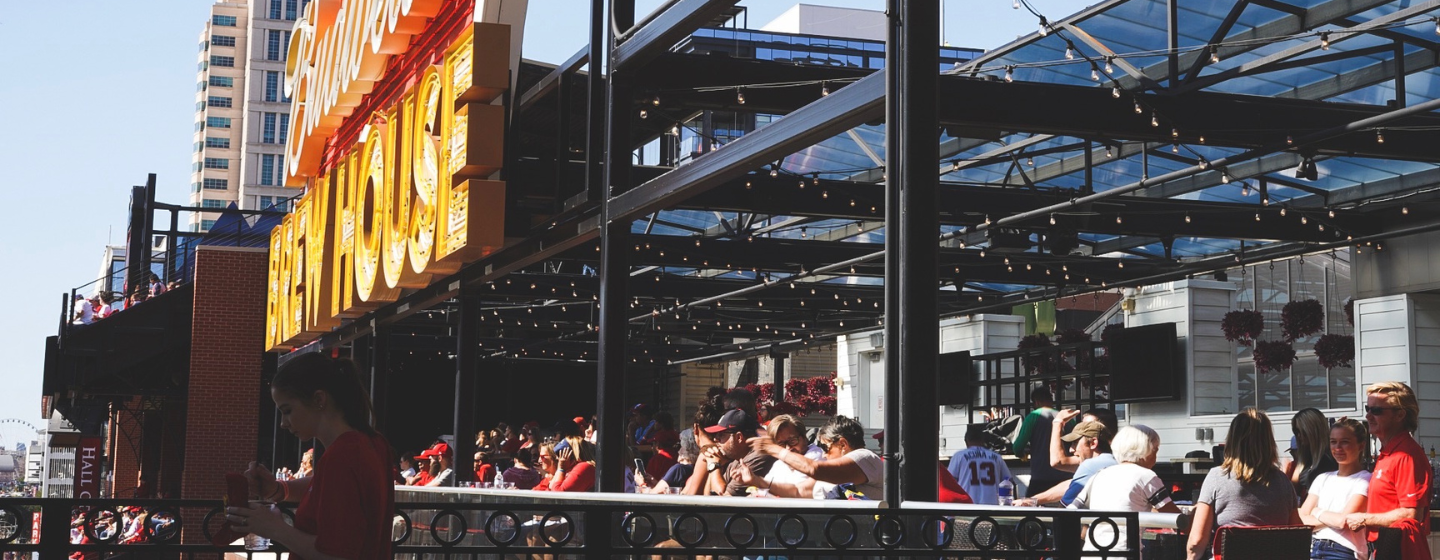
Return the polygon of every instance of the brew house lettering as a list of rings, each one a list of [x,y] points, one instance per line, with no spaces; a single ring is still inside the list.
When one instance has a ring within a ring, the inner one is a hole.
[[[307,189],[295,208],[271,233],[266,332],[266,349],[285,349],[304,344],[348,319],[399,298],[403,290],[427,287],[437,275],[446,275],[498,248],[503,242],[504,182],[487,179],[502,168],[504,106],[493,103],[509,84],[509,27],[501,24],[473,23],[411,76],[399,77],[407,86],[392,105],[368,115],[348,115],[382,76],[386,57],[409,44],[410,36],[423,31],[438,2],[374,0],[342,2],[319,0],[309,3],[293,37],[286,89],[292,96],[298,129],[288,138],[287,159],[291,179],[302,178]],[[325,170],[319,167],[325,143],[347,119],[366,119],[355,144]]]

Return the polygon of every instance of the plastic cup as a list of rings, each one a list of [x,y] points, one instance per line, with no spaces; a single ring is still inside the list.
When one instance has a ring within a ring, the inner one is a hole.
[[[244,536],[244,549],[250,551],[264,551],[269,549],[271,545],[271,540],[253,533],[250,533]],[[255,500],[248,502],[252,509],[265,509],[274,511],[276,507],[274,502]]]

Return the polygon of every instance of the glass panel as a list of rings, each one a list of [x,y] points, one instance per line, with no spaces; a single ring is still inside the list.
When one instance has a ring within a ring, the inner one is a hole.
[[[1324,369],[1319,367],[1318,359],[1313,357],[1298,358],[1292,369],[1293,409],[1297,410],[1309,407],[1324,408],[1328,405],[1328,382],[1327,373]]]
[[[1240,407],[1257,406],[1257,396],[1255,370],[1253,363],[1245,362],[1239,364],[1237,368],[1238,379],[1237,386],[1238,401]]]

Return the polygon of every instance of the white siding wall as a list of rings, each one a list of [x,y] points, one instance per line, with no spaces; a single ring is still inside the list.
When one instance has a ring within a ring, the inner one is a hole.
[[[870,337],[875,331],[839,337],[834,364],[837,372],[838,414],[858,417],[867,428],[883,428],[883,390],[884,360],[871,360],[871,356],[883,356],[883,352],[876,353]],[[971,317],[951,319],[940,322],[940,351],[944,353],[968,351],[973,355],[1014,350],[1023,334],[1024,318],[1008,315],[979,315]],[[963,436],[969,420],[968,409],[964,406],[942,406],[940,410],[939,438],[941,455],[947,458],[957,450],[964,447]]]
[[[1426,294],[1402,294],[1355,301],[1358,391],[1363,398],[1365,387],[1376,382],[1397,381],[1407,383],[1415,390],[1420,402],[1420,428],[1417,434],[1421,444],[1428,450],[1430,446],[1440,446],[1440,297]]]

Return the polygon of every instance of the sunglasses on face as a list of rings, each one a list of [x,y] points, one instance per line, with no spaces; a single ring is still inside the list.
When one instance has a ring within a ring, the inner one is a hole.
[[[1367,413],[1373,415],[1378,416],[1383,415],[1385,411],[1390,410],[1399,410],[1399,408],[1393,407],[1381,407],[1365,406],[1364,408]]]
[[[823,452],[828,453],[832,445],[833,445],[833,441],[828,442],[824,441],[817,441],[816,444]]]

